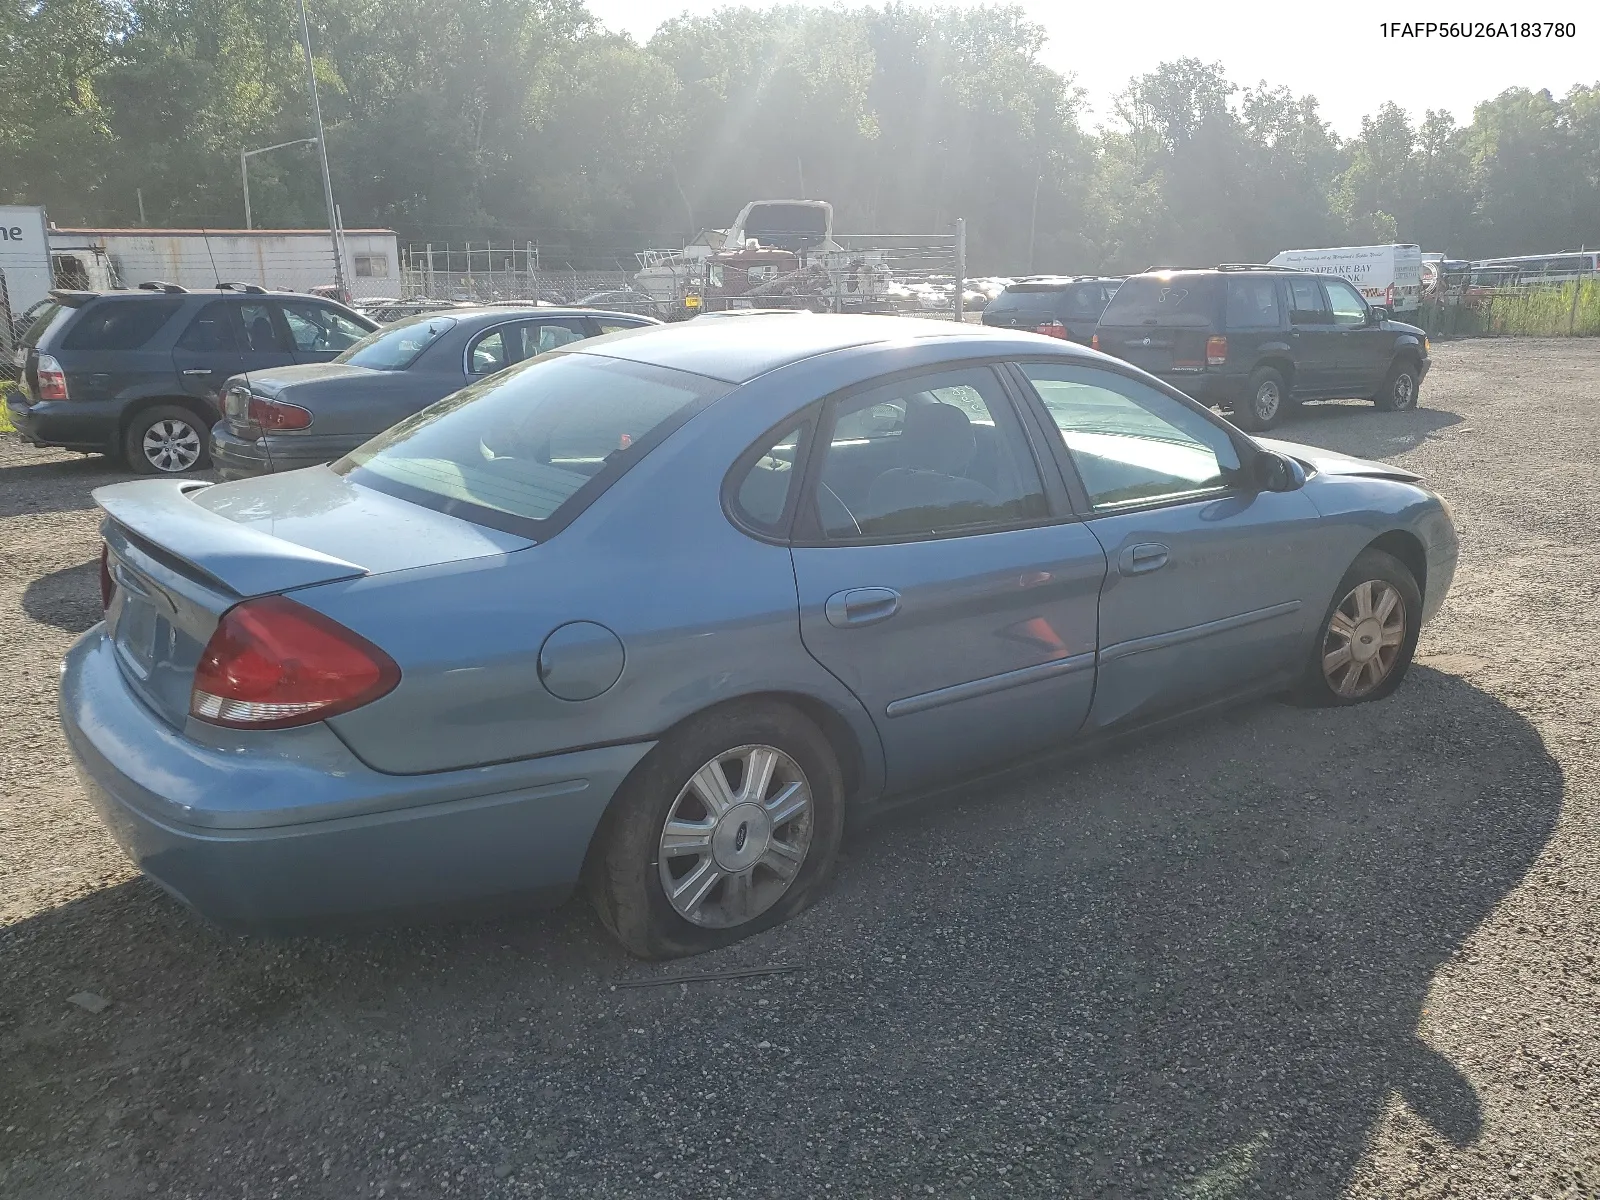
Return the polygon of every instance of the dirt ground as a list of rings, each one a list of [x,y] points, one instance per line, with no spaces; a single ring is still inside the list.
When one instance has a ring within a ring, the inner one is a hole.
[[[0,434],[0,1197],[734,1196],[1600,1197],[1600,771],[1597,767],[1600,546],[1593,449],[1600,437],[1600,342],[1500,341],[1442,345],[1419,412],[1387,416],[1355,403],[1308,407],[1280,436],[1407,465],[1454,504],[1465,557],[1407,684],[1389,701],[1332,712],[1261,703],[1095,759],[970,791],[851,833],[831,895],[791,924],[715,956],[662,968],[628,960],[577,902],[554,913],[300,940],[251,940],[215,933],[131,870],[81,800],[55,724],[56,664],[69,641],[98,618],[92,487],[118,477],[103,461],[31,450]],[[787,965],[768,976],[647,987],[677,972]],[[110,1001],[96,1014],[68,1002],[85,991]]]

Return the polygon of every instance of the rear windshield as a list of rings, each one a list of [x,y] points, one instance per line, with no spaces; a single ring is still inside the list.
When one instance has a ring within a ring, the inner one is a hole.
[[[1217,315],[1217,278],[1209,276],[1177,276],[1137,276],[1123,283],[1101,317],[1101,324],[1108,326],[1140,326],[1205,327],[1215,323]]]
[[[988,312],[1039,312],[1089,318],[1097,317],[1104,306],[1104,292],[1100,284],[1087,284],[1071,286],[1022,284],[1009,287],[985,307]]]
[[[425,506],[497,528],[538,537],[559,528],[701,406],[728,390],[728,386],[686,373],[591,355],[556,353],[535,358],[449,396],[396,425],[336,463],[333,469],[358,482]]]
[[[341,352],[331,361],[377,370],[394,371],[407,369],[436,341],[457,323],[453,318],[420,314],[370,333]]]
[[[62,339],[62,348],[68,350],[135,350],[143,347],[183,304],[181,298],[171,297],[130,298],[105,301],[85,307]]]

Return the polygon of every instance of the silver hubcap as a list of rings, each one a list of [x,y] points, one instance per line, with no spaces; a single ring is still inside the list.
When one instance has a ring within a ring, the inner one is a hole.
[[[1414,400],[1415,388],[1415,383],[1409,373],[1402,373],[1397,378],[1394,385],[1392,397],[1395,409],[1408,409]]]
[[[142,450],[148,462],[161,472],[180,472],[191,468],[199,458],[201,447],[200,438],[195,428],[183,421],[169,419],[154,423],[145,434],[142,443]]]
[[[1277,414],[1281,401],[1280,387],[1274,382],[1266,381],[1261,384],[1256,394],[1254,403],[1255,415],[1265,421],[1273,419]]]
[[[1342,697],[1359,697],[1371,693],[1387,679],[1400,655],[1406,635],[1406,616],[1404,602],[1396,588],[1381,579],[1357,584],[1340,602],[1329,624],[1323,647],[1323,670],[1330,687]]]
[[[724,752],[697,770],[678,795],[668,813],[659,842],[658,865],[663,890],[675,911],[696,925],[724,929],[746,923],[770,908],[788,891],[805,860],[812,836],[812,800],[809,784],[796,762],[781,750],[765,745],[748,745]]]

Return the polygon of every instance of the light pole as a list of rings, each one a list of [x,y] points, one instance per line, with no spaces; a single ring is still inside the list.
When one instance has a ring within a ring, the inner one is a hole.
[[[345,279],[339,241],[339,223],[331,183],[319,98],[316,83],[305,0],[299,0],[302,45],[307,67],[309,88],[317,132],[317,137],[333,255],[335,286],[342,302],[346,297]]]
[[[246,150],[241,147],[240,154],[240,163],[245,215],[245,228],[249,230],[253,229],[252,216],[247,171],[247,161],[249,157],[286,147],[317,142],[318,138],[303,138],[253,150]]]

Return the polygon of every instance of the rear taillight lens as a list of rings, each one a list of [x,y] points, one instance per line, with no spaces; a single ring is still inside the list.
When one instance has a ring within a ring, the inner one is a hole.
[[[312,413],[304,408],[282,402],[251,396],[248,403],[248,419],[250,423],[265,430],[295,430],[308,428],[312,423]]]
[[[1091,335],[1090,343],[1090,347],[1095,350],[1100,350],[1100,342],[1097,333]]]
[[[1059,321],[1046,322],[1037,326],[1035,332],[1039,334],[1065,340],[1069,336],[1066,327]]]
[[[115,586],[110,567],[108,546],[102,542],[99,572],[99,584],[103,610],[109,609]]]
[[[1207,339],[1206,346],[1206,359],[1207,365],[1222,365],[1226,363],[1228,354],[1228,345],[1226,336],[1212,336]]]
[[[211,724],[244,729],[273,729],[309,724],[360,707],[390,692],[399,683],[400,669],[383,651],[343,626],[293,600],[277,596],[243,602],[226,612],[204,649],[194,677],[189,714]]]
[[[37,395],[40,400],[69,400],[66,376],[59,363],[51,355],[39,354],[36,361],[37,385]]]

